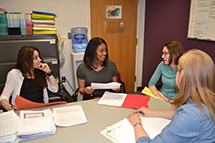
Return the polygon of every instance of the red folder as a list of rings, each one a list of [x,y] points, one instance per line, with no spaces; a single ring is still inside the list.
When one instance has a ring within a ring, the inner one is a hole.
[[[127,94],[123,102],[122,106],[117,106],[109,104],[104,104],[100,103],[99,105],[112,106],[112,107],[127,108],[132,108],[130,109],[134,108],[138,109],[142,107],[143,106],[147,108],[148,108],[148,102],[150,99],[150,97],[145,95],[128,94]]]
[[[30,101],[18,95],[17,95],[15,100],[15,104],[16,104],[19,110],[33,108],[48,106],[58,104],[64,104],[68,102],[64,101],[57,102],[45,103],[38,103]]]
[[[127,94],[127,95],[121,107],[124,108],[133,108],[133,107],[137,109],[141,108],[143,106],[147,108],[148,108],[148,102],[150,99],[150,97],[145,95],[139,95],[131,94]]]

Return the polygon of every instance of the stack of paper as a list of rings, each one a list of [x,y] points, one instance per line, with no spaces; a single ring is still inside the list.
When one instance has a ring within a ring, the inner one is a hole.
[[[55,124],[58,126],[72,126],[86,123],[87,121],[86,117],[82,108],[81,105],[74,105],[76,106],[61,107],[57,108],[53,108],[53,115],[52,113],[49,109],[38,111],[24,110],[20,110],[20,117],[17,116],[14,112],[15,111],[10,111],[3,113],[0,114],[0,142],[13,142],[25,139],[29,139],[52,134],[56,133],[56,128]]]
[[[121,107],[127,95],[128,94],[122,93],[114,93],[106,91],[105,92],[98,102],[98,104],[103,105],[114,106]]]
[[[46,135],[53,134],[56,132],[56,128],[54,123],[53,120],[53,116],[50,110],[48,109],[40,111],[27,111],[21,110],[20,113],[20,118],[18,122],[17,129],[19,132],[18,138],[21,139],[19,140],[33,138]]]
[[[86,117],[81,106],[82,105],[74,105],[76,106],[62,107],[58,108],[54,108],[53,111],[54,120],[57,126],[72,126],[86,123],[87,121]]]
[[[15,142],[15,141],[17,138],[17,122],[19,118],[14,112],[15,111],[9,111],[7,112],[1,113],[0,116],[0,142]]]
[[[117,82],[112,82],[108,83],[91,83],[91,87],[94,89],[115,89],[119,88],[121,84]]]
[[[136,108],[138,109],[142,107],[143,106],[147,108],[148,108],[148,105],[147,105],[150,98],[148,96],[142,95],[127,94],[123,93],[114,93],[106,91],[105,92],[98,102],[96,102],[100,105],[104,105],[117,107],[128,108]]]
[[[135,143],[135,135],[133,127],[126,118],[121,121],[111,126],[106,128],[105,130],[101,131],[101,135],[102,134],[110,139],[114,141],[117,141],[121,143]],[[166,119],[162,118],[154,117],[141,117],[142,125],[146,132],[149,136],[152,139],[160,133],[163,129],[163,128],[169,124],[171,120]]]

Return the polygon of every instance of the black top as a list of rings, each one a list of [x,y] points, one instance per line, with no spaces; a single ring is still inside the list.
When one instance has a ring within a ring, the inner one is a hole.
[[[39,103],[44,103],[43,98],[43,89],[36,83],[35,79],[29,79],[25,77],[21,88],[20,95],[22,97],[28,100]]]

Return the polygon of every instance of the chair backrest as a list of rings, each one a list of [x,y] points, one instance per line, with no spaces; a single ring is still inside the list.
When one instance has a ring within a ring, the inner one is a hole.
[[[2,88],[1,87],[0,96],[1,94],[2,93],[5,86],[4,84]]]
[[[0,110],[4,110],[2,111],[4,112],[8,111],[0,105]],[[4,84],[1,89],[0,95],[0,97],[2,93],[5,86]],[[10,96],[9,103],[11,103],[12,96],[11,98]]]
[[[121,91],[122,93],[126,93],[125,83],[121,80],[121,77],[119,72],[118,70],[117,77],[117,82],[121,83]]]

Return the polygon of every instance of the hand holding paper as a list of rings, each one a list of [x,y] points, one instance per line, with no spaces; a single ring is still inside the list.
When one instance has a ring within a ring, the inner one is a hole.
[[[108,83],[91,83],[91,87],[94,89],[115,89],[119,88],[121,84],[117,82],[112,82]]]

